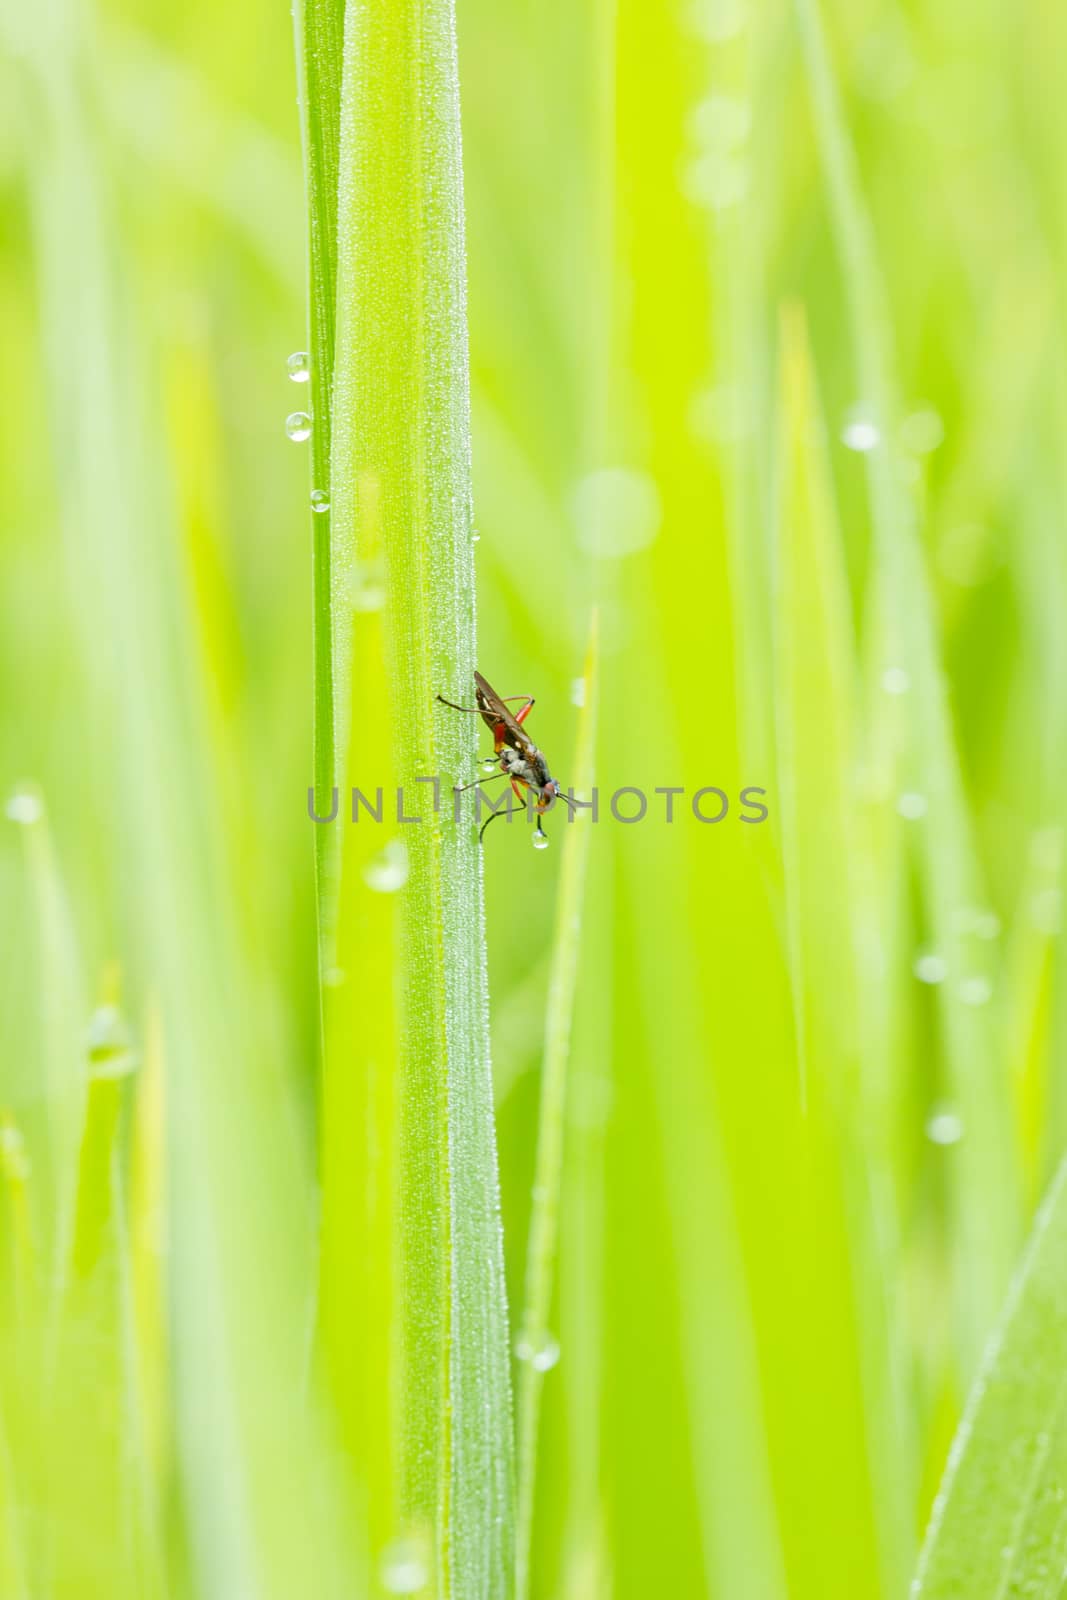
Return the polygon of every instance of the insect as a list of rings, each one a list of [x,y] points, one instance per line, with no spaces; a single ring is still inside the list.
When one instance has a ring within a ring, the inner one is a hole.
[[[442,704],[462,712],[479,715],[492,733],[498,770],[489,777],[458,787],[457,793],[502,776],[508,776],[513,791],[520,801],[524,801],[523,790],[532,791],[535,796],[534,810],[538,818],[533,843],[543,849],[548,843],[540,818],[558,798],[573,808],[573,803],[550,775],[545,757],[526,732],[523,726],[535,702],[532,696],[499,696],[483,675],[476,671],[474,675],[477,705],[473,707],[461,706],[439,694],[437,698]],[[504,812],[494,810],[479,831],[479,840],[492,820]],[[508,708],[508,701],[522,700],[521,708],[513,714]]]

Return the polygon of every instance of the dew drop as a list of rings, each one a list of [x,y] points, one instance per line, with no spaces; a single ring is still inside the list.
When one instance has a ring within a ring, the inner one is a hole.
[[[560,1357],[560,1348],[558,1343],[547,1331],[537,1334],[522,1333],[516,1341],[515,1352],[518,1361],[529,1362],[533,1369],[540,1372],[551,1370],[558,1362]]]
[[[480,542],[482,536],[477,532],[472,533],[472,543]]]
[[[976,1007],[984,1005],[989,1001],[992,995],[992,985],[989,979],[984,976],[978,975],[962,979],[959,985],[959,998],[966,1005]]]
[[[97,1008],[90,1020],[84,1039],[91,1077],[98,1079],[113,1079],[123,1077],[133,1072],[138,1067],[138,1058],[133,1046],[132,1034],[119,1009],[111,1004]]]
[[[688,164],[682,172],[681,186],[686,197],[694,204],[707,207],[716,212],[726,211],[746,198],[749,188],[749,172],[746,163],[729,151],[711,149],[703,152]]]
[[[927,808],[927,801],[923,795],[913,792],[905,792],[898,797],[896,809],[899,815],[906,820],[918,820],[926,814]]]
[[[310,499],[312,511],[317,514],[321,514],[330,511],[330,501],[328,493],[325,490],[317,489],[311,492]]]
[[[306,412],[293,412],[286,418],[285,429],[288,438],[295,442],[304,442],[310,437],[312,426],[312,419]]]
[[[485,773],[490,773],[495,772],[498,768],[498,759],[494,756],[484,758],[480,764],[481,770]]]
[[[409,867],[406,845],[399,839],[392,839],[383,850],[366,864],[363,870],[364,880],[371,889],[381,893],[397,892],[407,882]]]
[[[549,839],[543,832],[535,831],[532,842],[535,849],[540,850],[546,850],[549,846]]]
[[[866,453],[872,450],[879,444],[881,437],[880,429],[872,418],[862,410],[857,408],[850,412],[846,418],[841,434],[841,440],[848,449],[860,453]]]
[[[922,983],[930,985],[935,985],[943,982],[947,975],[947,964],[941,956],[933,952],[927,952],[917,957],[913,967],[914,976]]]
[[[742,31],[746,18],[743,0],[719,0],[710,6],[705,0],[692,0],[685,18],[685,24],[699,37],[712,44],[726,43]]]
[[[419,1547],[413,1540],[397,1539],[387,1546],[382,1555],[380,1568],[382,1586],[389,1594],[402,1595],[412,1595],[420,1593],[427,1586],[429,1575],[427,1565]]]
[[[881,682],[883,690],[888,694],[898,696],[907,693],[911,684],[910,676],[904,668],[897,666],[893,666],[886,669],[882,675]]]
[[[31,825],[39,821],[42,815],[41,801],[36,794],[28,790],[17,790],[8,799],[5,810],[8,819],[22,825]]]
[[[579,677],[572,680],[571,691],[571,703],[578,707],[584,707],[586,700],[586,682],[584,677]]]
[[[719,93],[712,93],[694,106],[689,117],[689,131],[695,143],[704,147],[729,149],[743,143],[750,133],[752,118],[750,105],[747,101]]]
[[[931,1142],[940,1146],[947,1146],[959,1142],[963,1134],[963,1125],[960,1116],[950,1105],[939,1105],[934,1107],[927,1119],[925,1126],[926,1136]]]
[[[305,352],[295,352],[289,356],[287,363],[287,369],[289,377],[294,383],[305,383],[309,381],[310,375],[309,355]]]

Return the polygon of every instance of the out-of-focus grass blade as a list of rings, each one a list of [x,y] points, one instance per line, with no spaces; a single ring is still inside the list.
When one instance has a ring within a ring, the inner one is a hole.
[[[1029,1600],[1059,1600],[1067,1555],[1067,1391],[1063,1355],[1067,1342],[1067,1167],[1063,1165],[1040,1212],[1000,1324],[973,1387],[935,1507],[912,1592],[916,1600],[999,1600],[1025,1594]]]
[[[547,1005],[533,1199],[527,1252],[524,1305],[516,1350],[521,1363],[516,1416],[519,1442],[516,1554],[516,1600],[525,1600],[529,1590],[540,1402],[545,1373],[554,1362],[557,1345],[549,1330],[556,1264],[568,1066],[575,991],[579,967],[583,899],[590,843],[590,824],[582,825],[580,816],[576,824],[566,823]],[[595,746],[597,679],[597,620],[594,612],[583,674],[584,693],[575,751],[567,784],[586,801],[594,783],[593,758]]]
[[[857,1543],[844,1567],[881,1574],[881,1594],[898,1595],[912,1562],[910,1464],[899,1438],[902,1395],[893,1392],[894,1364],[887,1324],[894,1256],[879,1249],[894,1235],[891,1217],[873,1215],[871,1195],[880,1193],[881,1139],[867,1136],[864,1123],[876,1096],[867,1094],[863,1076],[876,1068],[882,1048],[873,984],[865,844],[858,822],[856,712],[858,681],[845,566],[833,502],[824,424],[817,398],[803,312],[791,306],[783,316],[782,389],[785,453],[780,494],[776,622],[778,763],[786,911],[801,1088],[806,1111],[797,1134],[811,1148],[804,1172],[820,1246],[809,1303],[815,1351],[836,1347],[834,1384],[845,1382],[845,1363],[852,1365],[863,1398],[862,1415],[827,1415],[826,1428],[840,1433],[841,1494],[860,1486],[860,1499],[841,1525]],[[840,1230],[841,1271],[833,1260],[832,1235]]]
[[[344,64],[345,0],[298,0],[294,14],[303,138],[308,224],[311,438],[311,491],[329,493],[331,467],[332,399],[336,320],[338,186],[341,130],[341,93]],[[314,783],[318,814],[328,814],[330,789],[336,780],[337,730],[335,694],[333,563],[330,509],[318,511],[311,511],[314,651]],[[321,975],[333,961],[331,950],[336,910],[338,858],[336,830],[322,827],[315,831],[316,873]]]
[[[127,1086],[136,1061],[117,1010],[109,1004],[95,1013],[84,1064],[89,1086],[79,1163],[75,1221],[69,1265],[46,1382],[49,1453],[49,1577],[58,1592],[105,1592],[151,1597],[162,1593],[161,1552],[144,1519],[151,1503],[144,1491],[144,1462],[139,1440],[138,1389],[128,1294],[128,1242],[126,1228],[121,1126]],[[69,1440],[79,1438],[79,1449],[71,1450]]]
[[[481,857],[469,812],[453,820],[450,787],[474,777],[477,720],[434,704],[437,693],[469,705],[475,664],[474,593],[462,178],[455,29],[452,0],[350,0],[345,23],[330,491],[332,531],[332,657],[335,723],[347,734],[362,688],[350,689],[362,614],[379,609],[387,771],[363,774],[360,744],[340,756],[337,769],[385,790],[391,812],[399,784],[419,825],[400,824],[376,880],[379,893],[398,895],[394,985],[381,984],[373,1002],[381,1016],[359,1022],[382,1041],[380,1122],[347,1131],[373,1144],[396,1117],[397,1316],[392,1331],[389,1382],[399,1397],[399,1536],[430,1534],[427,1580],[441,1596],[504,1600],[514,1581],[513,1453],[508,1340],[490,1075]],[[441,812],[435,816],[432,781],[441,780]],[[344,1058],[327,1062],[327,1073],[349,1070]],[[393,1031],[400,1044],[394,1072],[390,1056]],[[377,1221],[379,1249],[389,1212]]]
[[[919,821],[924,884],[934,942],[948,972],[939,990],[951,1092],[966,1132],[951,1167],[957,1337],[963,1368],[970,1374],[1003,1297],[1020,1239],[1021,1201],[1009,1088],[988,1009],[970,1002],[986,980],[980,966],[981,948],[966,919],[982,903],[981,880],[973,850],[944,675],[939,657],[935,615],[918,537],[915,508],[901,469],[896,432],[900,414],[890,317],[850,137],[828,51],[819,0],[796,0],[832,221],[843,274],[853,356],[861,402],[876,433],[866,457],[876,559],[885,591],[891,646],[900,656],[884,666],[903,669],[911,684],[913,758],[923,815]]]
[[[73,1217],[79,1141],[87,1094],[82,1055],[82,1037],[88,1015],[87,994],[67,892],[58,867],[41,798],[28,787],[14,795],[11,804],[23,822],[30,891],[35,915],[38,952],[37,978],[42,1026],[41,1095],[26,1112],[26,1129],[31,1167],[36,1173],[31,1192],[36,1224],[49,1259],[49,1281],[62,1284]]]

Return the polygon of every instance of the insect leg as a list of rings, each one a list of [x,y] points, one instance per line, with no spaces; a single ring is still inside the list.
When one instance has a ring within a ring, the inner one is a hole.
[[[462,786],[453,786],[453,793],[462,793],[472,788],[491,781],[505,775],[503,771],[499,771],[488,776],[471,782]]]
[[[435,697],[439,702],[451,708],[462,712],[481,715],[483,711],[478,707],[464,707],[448,700],[440,694]]]

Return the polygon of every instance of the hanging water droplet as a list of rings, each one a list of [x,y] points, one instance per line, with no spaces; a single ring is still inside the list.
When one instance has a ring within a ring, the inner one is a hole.
[[[954,1144],[962,1138],[963,1132],[962,1120],[959,1115],[950,1105],[940,1105],[934,1107],[927,1119],[925,1126],[926,1137],[933,1143],[943,1146]]]
[[[309,438],[312,430],[312,419],[306,412],[293,412],[286,418],[285,429],[288,438],[295,442],[303,442]]]
[[[558,1343],[547,1330],[536,1334],[526,1333],[520,1334],[516,1342],[515,1349],[516,1358],[520,1361],[529,1363],[536,1371],[543,1372],[550,1370],[558,1363],[560,1356],[560,1348]]]
[[[485,773],[490,773],[495,772],[498,768],[498,759],[494,756],[484,758],[480,764],[481,770]]]
[[[865,453],[874,449],[880,441],[881,435],[879,427],[870,415],[858,407],[847,415],[841,434],[841,440],[847,448],[859,453]]]
[[[482,536],[477,532],[473,532],[472,537],[472,543],[480,542]]]
[[[381,893],[392,893],[402,888],[408,879],[409,866],[406,846],[402,839],[393,839],[381,852],[366,864],[363,870],[364,880],[371,889]]]
[[[549,839],[542,831],[535,831],[533,838],[533,847],[539,850],[543,850],[549,848]]]
[[[387,1546],[382,1555],[380,1568],[382,1585],[388,1593],[399,1595],[415,1595],[422,1591],[428,1583],[429,1575],[427,1564],[419,1547],[412,1539],[397,1539]]]
[[[992,996],[992,985],[989,979],[980,975],[963,978],[959,985],[959,998],[964,1004],[977,1007],[986,1004]]]
[[[31,825],[39,821],[42,815],[42,806],[39,797],[30,790],[17,790],[8,799],[5,810],[8,819],[22,825]]]
[[[910,676],[904,668],[897,666],[893,666],[886,669],[882,675],[881,682],[883,690],[888,694],[898,696],[907,693],[910,688]]]
[[[905,792],[898,797],[896,809],[899,815],[906,820],[918,820],[926,814],[927,808],[927,801],[923,795],[913,792]]]
[[[917,957],[913,967],[914,976],[921,982],[932,985],[940,983],[947,977],[947,964],[941,956],[933,952],[927,952]]]
[[[311,507],[314,513],[321,514],[330,511],[330,501],[328,493],[325,490],[317,489],[312,491],[310,497]]]
[[[309,355],[305,352],[295,352],[288,357],[287,366],[289,378],[296,383],[305,383],[309,381],[310,375]]]
[[[93,1078],[117,1078],[125,1076],[134,1071],[138,1064],[138,1058],[133,1046],[132,1034],[122,1014],[115,1005],[106,1005],[98,1008],[93,1014],[86,1031],[85,1042],[90,1073]]]

